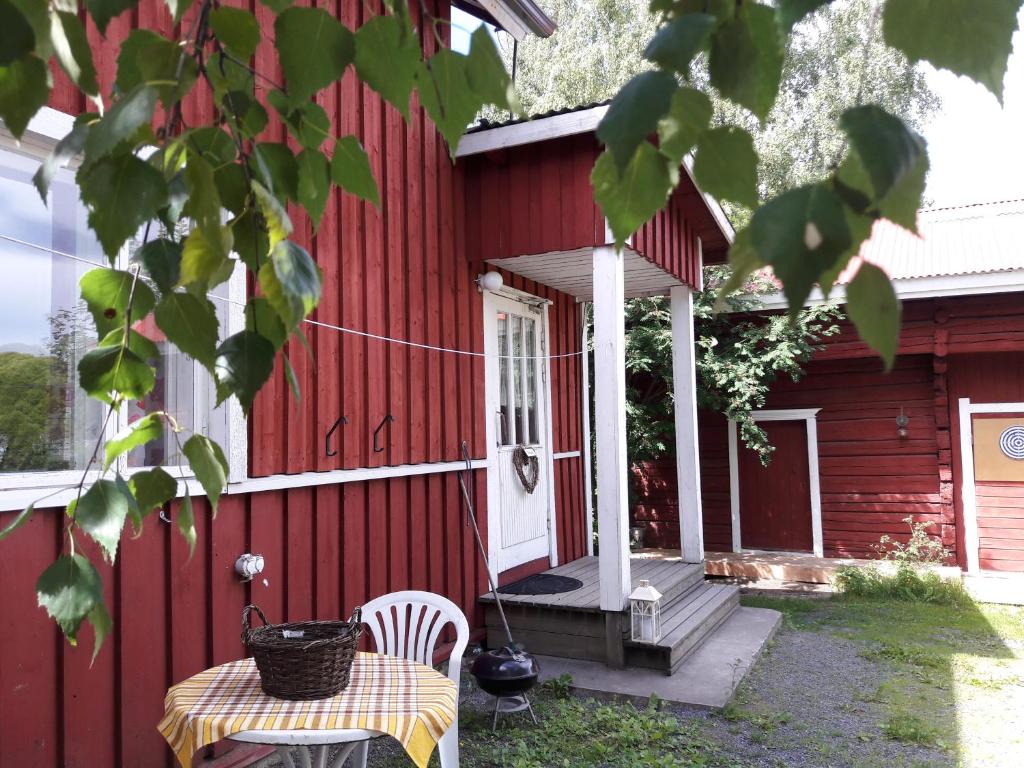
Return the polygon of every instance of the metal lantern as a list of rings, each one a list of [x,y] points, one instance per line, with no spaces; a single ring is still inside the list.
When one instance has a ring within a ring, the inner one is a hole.
[[[649,580],[640,580],[639,584],[629,597],[631,606],[631,639],[635,642],[654,644],[660,639],[661,631],[661,602],[662,594],[652,586]]]

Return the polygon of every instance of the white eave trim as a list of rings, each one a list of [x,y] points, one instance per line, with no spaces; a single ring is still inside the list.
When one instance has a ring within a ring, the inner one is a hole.
[[[501,149],[524,145],[551,139],[593,132],[609,108],[607,104],[584,110],[579,110],[479,131],[467,134],[460,140],[455,157],[463,157]]]
[[[899,299],[906,300],[952,296],[978,295],[1024,291],[1024,269],[1018,270],[950,276],[938,276],[896,279],[892,281]],[[846,293],[844,284],[834,287],[829,297],[825,299],[819,287],[814,288],[804,305],[817,305],[829,302],[841,303],[845,301]],[[785,309],[788,304],[783,293],[774,293],[758,298],[761,310]]]

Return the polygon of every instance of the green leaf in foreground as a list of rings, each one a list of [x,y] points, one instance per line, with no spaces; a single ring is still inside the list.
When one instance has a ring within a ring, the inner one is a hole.
[[[299,170],[299,202],[309,214],[314,230],[318,228],[329,198],[330,188],[330,170],[328,161],[320,151],[308,148],[301,151],[297,158]]]
[[[279,243],[284,241],[292,231],[292,224],[283,205],[259,183],[254,181],[252,186],[260,212],[265,220],[269,241],[269,248],[274,249]]]
[[[114,481],[100,478],[79,499],[75,512],[76,525],[99,544],[107,560],[113,564],[123,528],[129,512],[129,501]]]
[[[258,23],[254,15],[247,10],[226,6],[221,6],[211,11],[209,15],[209,21],[211,29],[221,43],[239,59],[248,60],[255,52],[260,40],[260,32]]]
[[[372,203],[376,206],[380,205],[378,189],[365,151],[356,137],[349,135],[337,140],[331,162],[331,176],[334,183],[346,191]]]
[[[81,555],[62,555],[43,572],[36,583],[37,602],[59,626],[71,644],[76,646],[78,631],[83,620],[97,607],[103,607],[102,583],[98,572],[89,560]],[[94,657],[105,635],[97,627]]]
[[[66,11],[55,11],[51,16],[51,37],[57,59],[61,67],[71,80],[76,85],[87,95],[98,96],[99,90],[95,68],[92,57],[92,52],[83,26],[77,14]]]
[[[818,9],[832,2],[832,0],[778,0],[778,13],[779,23],[784,33],[788,35],[794,26],[804,18]]]
[[[597,137],[614,157],[618,171],[622,173],[632,158],[638,146],[656,131],[659,119],[669,110],[672,97],[678,87],[674,76],[666,72],[656,70],[642,73],[634,77],[616,94],[596,130]]]
[[[943,68],[972,79],[986,87],[1002,102],[1003,84],[1021,3],[1014,0],[891,0],[884,5],[882,25],[885,42],[904,53],[911,62],[926,61],[938,68]]]
[[[752,136],[746,131],[733,125],[708,130],[701,136],[697,144],[693,170],[698,184],[703,191],[721,200],[727,200],[752,209],[758,204],[757,178],[758,156],[754,148]]]
[[[815,184],[797,188],[774,198],[756,211],[750,225],[752,244],[759,258],[772,267],[776,275],[783,281],[791,315],[802,307],[814,284],[851,245],[851,237],[845,216],[843,203],[826,184]]]
[[[218,335],[219,325],[215,309],[208,299],[198,297],[190,293],[173,292],[165,295],[155,309],[155,318],[158,325],[170,341],[182,351],[198,361],[209,370],[213,371]]]
[[[127,319],[130,325],[145,317],[152,309],[155,303],[155,298],[151,290],[145,282],[129,272],[104,268],[95,268],[84,274],[79,281],[81,296],[94,320],[98,334],[102,338],[116,328],[125,326],[129,302],[131,302],[131,317]]]
[[[202,486],[210,501],[212,510],[215,515],[219,499],[227,484],[228,464],[220,447],[217,443],[202,435],[194,434],[185,443],[182,450],[189,461],[190,468]]]
[[[248,414],[256,395],[271,375],[274,365],[275,349],[272,343],[260,333],[247,330],[235,334],[224,340],[218,348],[215,367],[218,395],[218,404],[233,395],[238,399],[244,412]]]
[[[665,69],[671,69],[684,76],[688,75],[692,59],[705,47],[717,22],[713,15],[702,13],[689,13],[661,26],[644,51],[644,57]]]
[[[840,126],[849,138],[851,146],[858,154],[871,182],[874,200],[882,200],[902,178],[918,167],[926,152],[923,139],[907,127],[903,121],[876,105],[868,105],[847,109],[840,118]]]
[[[106,29],[110,21],[118,16],[124,11],[134,7],[138,4],[139,0],[85,0],[85,5],[102,36],[105,35]]]
[[[34,54],[27,54],[5,66],[0,66],[0,116],[5,126],[16,138],[20,139],[32,117],[45,105],[49,95],[48,72],[46,64]]]
[[[33,182],[41,197],[45,203],[49,192],[50,186],[58,171],[65,166],[77,155],[82,151],[88,131],[88,124],[81,119],[76,121],[71,131],[60,140],[33,176]]]
[[[15,516],[13,520],[0,531],[0,541],[2,541],[27,522],[34,513],[34,503],[29,505]]]
[[[678,181],[678,167],[669,161],[648,142],[642,142],[622,175],[618,173],[614,159],[608,151],[602,153],[595,164],[591,176],[595,199],[609,223],[617,245],[621,246],[636,230],[664,206],[672,189]]]
[[[659,149],[676,163],[681,163],[684,157],[694,146],[702,133],[708,129],[712,115],[712,105],[710,99],[703,93],[693,88],[681,87],[673,95],[668,114],[658,122]]]
[[[765,119],[775,102],[781,80],[784,51],[783,43],[774,8],[763,4],[744,2],[738,9],[734,18],[722,24],[713,35],[709,63],[711,84],[716,87],[723,96],[748,109],[761,120]]]
[[[189,557],[191,558],[194,552],[197,536],[195,525],[193,506],[190,495],[186,492],[180,503],[177,511],[176,520],[179,532],[189,546]]]
[[[521,106],[512,80],[498,52],[491,34],[484,25],[479,25],[471,35],[469,51],[467,57],[467,77],[473,90],[483,104],[491,104],[501,109],[516,113],[520,112]]]
[[[136,499],[142,517],[173,499],[177,491],[177,481],[159,466],[149,470],[133,473],[129,479],[129,486]]]
[[[865,262],[860,265],[856,275],[847,287],[846,296],[847,313],[854,324],[861,338],[883,358],[887,370],[891,368],[898,348],[901,312],[900,302],[886,273],[875,265]]]
[[[32,52],[36,44],[36,38],[34,30],[28,20],[10,0],[0,0],[0,67],[6,66],[18,59]]]
[[[99,346],[84,355],[78,364],[79,384],[90,395],[105,402],[112,402],[111,393],[116,393],[127,399],[141,399],[152,390],[155,383],[154,370],[129,348],[123,351],[118,346]]]
[[[340,79],[348,65],[353,61],[355,50],[355,39],[352,33],[326,10],[318,8],[291,7],[279,14],[275,22],[275,45],[278,51],[280,62],[287,83],[289,103],[293,106],[297,106],[321,89]]]
[[[114,104],[101,120],[93,125],[85,142],[85,155],[91,163],[109,154],[120,144],[133,138],[138,129],[149,123],[153,116],[157,100],[157,93],[155,89],[143,84],[138,86]]]
[[[448,144],[450,155],[454,157],[460,140],[466,129],[475,116],[482,103],[470,84],[467,72],[467,58],[444,47],[420,66],[417,75],[417,85],[421,103]]]
[[[394,15],[381,15],[369,19],[355,32],[355,66],[360,79],[399,111],[405,119],[409,120],[409,100],[422,54],[419,40],[406,20]]]
[[[154,218],[167,201],[167,186],[162,174],[144,161],[130,154],[123,154],[115,157],[106,158],[79,171],[78,180],[83,200],[90,206],[89,223],[99,239],[108,257],[115,257],[124,242],[135,235],[146,221]]]
[[[306,250],[292,241],[283,241],[274,248],[268,261],[263,264],[258,275],[261,290],[289,330],[293,329],[318,305],[321,289],[321,277],[319,269]]]
[[[169,293],[180,279],[180,272],[182,248],[181,244],[165,238],[160,238],[146,242],[135,254],[134,258],[141,263],[150,277],[162,293]]]
[[[163,433],[163,427],[161,415],[156,413],[150,413],[131,424],[105,443],[104,449],[105,453],[104,469],[109,468],[116,458],[124,453],[161,437]]]

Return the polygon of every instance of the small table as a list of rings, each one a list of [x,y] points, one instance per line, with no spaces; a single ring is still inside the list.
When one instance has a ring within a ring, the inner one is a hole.
[[[424,768],[438,741],[455,720],[458,695],[454,684],[447,677],[418,662],[385,655],[360,652],[354,661],[349,686],[334,697],[310,701],[289,701],[268,696],[261,691],[258,672],[252,659],[244,659],[208,669],[170,688],[165,698],[165,715],[158,728],[167,740],[183,768],[191,768],[193,754],[200,748],[225,738],[241,741],[275,745],[289,768],[293,766],[290,747],[296,747],[301,768],[326,768],[329,745],[345,743],[332,765],[340,767],[353,751],[365,758],[367,739],[386,734],[398,739],[417,767]]]

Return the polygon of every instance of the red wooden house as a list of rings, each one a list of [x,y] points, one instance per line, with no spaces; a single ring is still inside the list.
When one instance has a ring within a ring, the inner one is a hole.
[[[778,380],[758,416],[776,450],[767,469],[737,440],[736,427],[715,414],[702,414],[700,440],[706,549],[719,552],[770,551],[806,552],[829,557],[870,557],[883,534],[904,540],[910,531],[904,519],[933,523],[929,530],[951,550],[957,563],[969,573],[1024,570],[1024,325],[1024,200],[922,211],[919,216],[920,238],[887,222],[879,222],[859,255],[887,270],[904,305],[898,357],[891,372],[883,373],[880,360],[860,341],[849,323],[816,354],[801,381]],[[639,509],[640,517],[659,515],[658,503]],[[770,310],[786,306],[780,297],[769,297],[764,305]]]
[[[77,279],[102,257],[86,228],[70,169],[54,180],[49,207],[41,206],[29,177],[85,104],[58,76],[50,106],[33,121],[21,145],[0,134],[0,353],[0,526],[28,503],[44,497],[30,523],[0,546],[0,765],[5,766],[154,766],[169,763],[170,753],[155,730],[167,686],[206,667],[238,657],[241,607],[255,601],[274,621],[345,615],[369,597],[408,587],[443,593],[459,604],[479,630],[486,620],[478,601],[487,584],[459,497],[460,443],[467,440],[473,460],[473,484],[489,548],[489,566],[502,581],[554,567],[574,569],[587,586],[576,607],[591,656],[620,664],[631,654],[620,624],[627,597],[642,568],[631,568],[627,539],[623,301],[630,296],[671,292],[675,316],[678,402],[693,402],[691,290],[699,288],[702,258],[722,258],[732,232],[717,205],[698,191],[688,173],[664,210],[621,253],[612,248],[587,180],[599,147],[593,133],[604,107],[478,131],[463,140],[454,166],[442,138],[415,103],[410,123],[348,76],[318,97],[340,134],[356,133],[366,148],[382,191],[379,209],[335,191],[317,235],[298,218],[296,229],[324,272],[323,300],[305,331],[314,354],[290,350],[304,397],[296,404],[280,369],[259,397],[248,424],[231,407],[213,408],[209,380],[189,361],[167,355],[150,403],[174,412],[183,425],[215,435],[229,455],[232,473],[215,521],[197,509],[198,545],[194,557],[172,527],[152,518],[138,540],[125,539],[116,565],[103,572],[115,633],[90,669],[88,648],[71,648],[35,603],[34,580],[62,547],[62,509],[101,425],[74,385],[74,358],[93,342],[75,307]],[[633,651],[638,663],[672,665],[736,605],[735,591],[703,587],[700,507],[688,504],[682,557],[649,574],[666,594],[666,610],[698,597],[704,609],[655,652]],[[591,556],[590,466],[582,307],[594,302],[597,385],[595,400],[600,558]],[[166,27],[171,24],[164,2],[146,0],[91,39],[104,90],[110,88],[119,43],[134,26]],[[695,500],[698,477],[695,407],[679,413],[681,488]],[[532,2],[479,2],[519,35],[547,29]],[[225,328],[238,329],[245,282],[233,278],[219,296]],[[510,463],[519,444],[538,458],[539,485],[527,494]],[[152,444],[125,457],[124,472],[173,458],[174,445]],[[351,28],[381,9],[377,3],[339,2],[336,13]],[[240,581],[233,564],[246,551],[264,555],[265,571],[251,582]],[[447,3],[426,1],[434,16],[447,16]],[[272,122],[268,137],[285,142],[286,129]],[[211,108],[197,98],[186,106],[196,116]],[[431,53],[437,38],[420,30],[425,52]],[[259,51],[257,69],[274,60]],[[546,606],[519,606],[523,616]],[[263,5],[247,3],[265,21]]]

